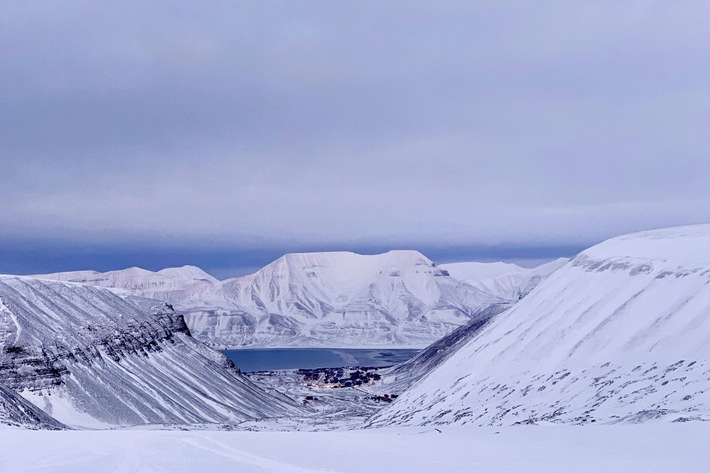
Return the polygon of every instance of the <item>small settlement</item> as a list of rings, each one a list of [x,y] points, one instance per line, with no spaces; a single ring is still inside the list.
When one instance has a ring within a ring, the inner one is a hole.
[[[348,367],[344,368],[330,368],[300,369],[296,372],[303,377],[303,384],[308,387],[314,389],[328,389],[351,388],[370,385],[381,379],[381,375],[377,371],[381,368],[367,367]],[[373,395],[367,398],[377,402],[390,402],[398,397],[396,394]],[[313,396],[307,396],[304,401],[318,400]]]

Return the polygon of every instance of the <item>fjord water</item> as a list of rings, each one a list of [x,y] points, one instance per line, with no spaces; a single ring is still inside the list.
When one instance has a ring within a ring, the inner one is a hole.
[[[303,349],[292,349],[259,349],[225,350],[224,354],[237,365],[242,372],[306,368],[324,368],[352,366],[383,367],[401,363],[408,360],[421,350],[415,349],[340,349],[336,348],[328,349],[319,348]]]

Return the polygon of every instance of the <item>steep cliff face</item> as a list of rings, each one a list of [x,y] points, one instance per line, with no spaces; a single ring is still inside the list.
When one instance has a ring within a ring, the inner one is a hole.
[[[192,339],[182,317],[178,315],[167,304],[118,296],[109,289],[23,277],[0,276],[0,383],[31,401],[56,419],[70,425],[95,427],[152,423],[236,422],[240,420],[289,414],[299,411],[289,399],[265,392],[247,381],[225,357]]]
[[[617,422],[639,422],[651,419],[678,421],[710,418],[710,224],[631,234],[615,238],[584,251],[547,279],[511,309],[496,317],[444,362],[425,376],[388,408],[373,419],[374,425],[458,423],[481,425],[552,422],[560,423]]]

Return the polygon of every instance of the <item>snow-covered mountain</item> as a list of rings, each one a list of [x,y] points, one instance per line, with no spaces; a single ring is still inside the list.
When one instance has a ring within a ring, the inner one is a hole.
[[[372,419],[372,425],[460,423],[479,425],[552,422],[558,423],[617,422],[637,422],[658,418],[674,421],[693,419],[710,420],[710,224],[630,234],[606,241],[583,252],[553,274],[516,305],[493,319],[444,362]]]
[[[480,307],[499,302],[497,298],[452,278],[417,251],[391,251],[381,255],[361,255],[345,252],[287,254],[252,275],[224,281],[213,294],[223,310],[193,311],[187,315],[187,320],[196,336],[224,345],[360,347],[365,346],[424,346],[468,321]]]
[[[191,337],[182,317],[175,314],[169,306],[150,300],[119,296],[105,288],[24,277],[0,276],[0,383],[33,403],[57,420],[68,425],[98,427],[155,423],[224,423],[264,417],[286,415],[300,411],[289,399],[263,390],[242,377],[230,361]]]
[[[481,263],[473,262],[445,264],[439,267],[448,271],[450,275],[479,289],[484,292],[509,301],[517,301],[529,293],[548,276],[568,262],[569,258],[560,258],[533,268],[525,268],[509,263]]]
[[[456,262],[437,265],[442,269],[445,270],[453,277],[462,281],[478,281],[499,278],[499,277],[526,271],[526,268],[517,265],[512,263],[498,262]]]
[[[193,336],[215,347],[258,347],[315,346],[329,347],[396,346],[424,346],[466,323],[480,308],[504,301],[489,290],[484,291],[456,280],[417,251],[391,251],[381,255],[361,255],[343,252],[287,254],[251,275],[220,281],[214,280],[197,268],[191,267],[164,270],[156,273],[135,268],[105,273],[89,271],[43,275],[39,277],[98,285],[124,290],[128,293],[169,302],[184,315]]]
[[[184,298],[197,298],[220,282],[200,268],[193,266],[184,266],[179,268],[168,268],[155,272],[136,267],[120,270],[105,272],[89,271],[76,271],[37,275],[33,277],[68,282],[74,282],[118,289],[134,295],[168,302],[180,300]]]

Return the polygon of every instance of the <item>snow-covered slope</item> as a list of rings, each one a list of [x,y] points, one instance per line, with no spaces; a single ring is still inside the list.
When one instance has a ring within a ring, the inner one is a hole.
[[[9,426],[38,429],[61,429],[65,427],[60,423],[10,389],[0,384],[0,429],[4,426]]]
[[[120,270],[105,272],[89,271],[76,271],[37,275],[33,277],[60,281],[81,283],[104,287],[119,289],[138,296],[170,302],[190,297],[192,298],[199,297],[219,282],[213,277],[199,268],[192,266],[184,266],[179,268],[168,268],[155,272],[136,267]]]
[[[407,361],[384,370],[381,374],[383,380],[374,388],[380,392],[398,394],[404,391],[421,379],[455,353],[460,347],[464,345],[490,322],[493,318],[511,307],[513,303],[502,303],[488,306],[479,310],[469,322],[431,344]]]
[[[0,276],[0,382],[32,402],[54,418],[68,425],[91,426],[129,425],[151,423],[176,423],[231,422],[260,417],[283,415],[299,411],[287,398],[265,392],[242,377],[227,358],[191,338],[182,318],[164,304],[145,300],[142,307],[107,289],[84,285],[13,276]]]
[[[408,424],[467,423],[478,425],[494,425],[535,422],[585,423],[590,422],[636,422],[656,418],[671,420],[710,419],[710,224],[630,234],[613,239],[586,250],[553,274],[510,310],[498,316],[447,360],[372,420],[373,425]]]
[[[534,289],[541,281],[568,262],[569,258],[560,258],[533,268],[523,268],[513,264],[505,263],[455,263],[439,266],[448,271],[450,275],[467,283],[491,295],[510,301],[517,301]]]
[[[531,269],[522,268],[504,263],[457,263],[462,269],[466,269],[469,277],[481,277],[499,273],[497,278],[480,280],[470,279],[466,282],[500,299],[502,302],[483,307],[476,312],[468,323],[458,328],[448,335],[431,344],[410,360],[384,372],[380,389],[386,392],[401,393],[451,356],[487,325],[493,318],[511,307],[524,297],[541,282],[569,260],[562,258]],[[500,270],[507,269],[516,269],[514,273],[500,275]]]
[[[445,270],[453,277],[462,281],[477,281],[490,279],[494,279],[499,277],[517,273],[523,272],[527,269],[512,263],[496,262],[458,262],[454,263],[449,263],[438,265],[441,269]]]

